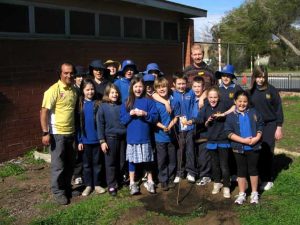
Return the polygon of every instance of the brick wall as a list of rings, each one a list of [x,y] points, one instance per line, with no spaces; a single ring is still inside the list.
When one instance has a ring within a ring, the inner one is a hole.
[[[157,62],[166,75],[171,75],[173,72],[181,69],[181,44],[175,43],[147,43],[121,42],[117,43],[111,42],[72,40],[4,40],[2,39],[0,43],[0,149],[0,162],[13,158],[22,154],[28,150],[36,146],[41,147],[41,132],[39,120],[39,112],[44,91],[53,83],[57,81],[58,77],[56,70],[58,64],[65,60],[70,60],[76,64],[80,64],[86,66],[92,59],[99,58],[103,60],[112,59],[121,61],[126,58],[134,59],[140,71],[144,70],[148,62]]]

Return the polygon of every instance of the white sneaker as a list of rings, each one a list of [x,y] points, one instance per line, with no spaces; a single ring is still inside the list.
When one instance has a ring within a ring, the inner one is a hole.
[[[176,176],[173,182],[173,183],[177,184],[181,181],[181,177],[177,176]]]
[[[196,185],[201,186],[207,185],[206,184],[211,182],[211,178],[209,177],[202,177],[202,179],[197,181],[196,184]]]
[[[221,183],[214,183],[213,187],[212,194],[216,194],[220,192],[220,191],[223,186],[223,184]]]
[[[264,182],[261,187],[261,189],[267,191],[271,189],[274,185],[274,183],[272,182]]]
[[[259,202],[259,196],[258,192],[252,192],[250,198],[250,203],[253,204],[258,204]]]
[[[144,187],[146,188],[149,193],[154,194],[155,194],[155,185],[153,181],[147,181],[145,182],[144,183]]]
[[[106,189],[100,186],[95,186],[95,192],[99,194],[102,194],[106,192]]]
[[[187,174],[187,177],[186,177],[189,183],[195,183],[195,177],[190,174]]]
[[[88,196],[92,191],[92,187],[91,186],[87,186],[83,192],[82,191],[82,196]]]
[[[230,188],[226,187],[224,187],[223,190],[223,197],[226,198],[230,198],[231,196],[230,192]]]
[[[81,185],[83,182],[81,177],[79,177],[75,179],[74,182],[75,185]]]
[[[244,192],[239,192],[239,195],[235,196],[237,197],[234,203],[241,205],[246,201],[246,193]]]

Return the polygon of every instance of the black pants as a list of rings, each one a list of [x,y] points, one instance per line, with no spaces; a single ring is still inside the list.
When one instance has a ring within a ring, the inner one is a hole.
[[[112,187],[116,188],[121,181],[122,181],[122,177],[127,169],[127,165],[125,165],[126,159],[126,138],[125,136],[121,136],[115,135],[117,136],[108,136],[107,135],[106,140],[108,147],[108,151],[105,155],[106,180],[108,187],[108,188]]]
[[[177,152],[177,172],[176,176],[183,177],[185,172],[185,171],[190,174],[194,176],[198,175],[197,174],[195,166],[195,160],[194,143],[193,136],[194,132],[195,131],[192,130],[188,131],[184,131],[179,133],[179,148]]]
[[[260,177],[263,182],[273,181],[274,177],[274,158],[275,138],[275,132],[277,127],[276,122],[267,122],[269,123],[265,123],[263,130],[262,141],[262,148],[260,152],[259,162],[258,163],[259,173]]]
[[[243,153],[234,153],[234,156],[237,163],[237,173],[238,177],[247,177],[247,175],[252,176],[258,176],[258,172],[257,168],[259,156],[259,151],[246,151]]]
[[[79,143],[75,142],[76,161],[75,162],[74,171],[73,175],[74,179],[81,177],[82,177],[83,173],[83,153],[82,151],[78,151],[78,144]]]
[[[211,156],[206,148],[206,142],[198,144],[196,144],[196,150],[197,166],[198,174],[199,178],[206,177],[211,177],[211,172],[212,168],[211,161]]]
[[[215,150],[210,150],[210,154],[212,159],[212,171],[213,179],[215,183],[221,183],[222,178],[224,187],[230,187],[230,176],[228,160],[228,149],[226,148],[218,148]]]
[[[176,150],[174,144],[170,142],[168,143],[156,142],[157,156],[158,172],[158,176],[159,182],[168,182],[170,178],[174,176],[175,171],[176,167]]]
[[[101,149],[100,148],[99,144],[84,144],[83,157],[83,168],[84,182],[86,186],[100,186],[100,175],[102,168],[102,164],[101,162],[103,157],[103,153]]]

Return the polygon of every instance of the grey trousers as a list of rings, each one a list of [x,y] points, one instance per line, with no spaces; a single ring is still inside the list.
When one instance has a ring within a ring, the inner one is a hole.
[[[55,134],[51,136],[51,190],[54,195],[66,195],[70,194],[71,190],[71,182],[74,168],[75,160],[75,156],[76,156],[74,148],[74,135],[67,135]]]

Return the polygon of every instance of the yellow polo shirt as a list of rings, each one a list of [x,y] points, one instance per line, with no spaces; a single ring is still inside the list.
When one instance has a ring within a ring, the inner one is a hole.
[[[76,91],[73,86],[67,86],[59,80],[58,82],[54,84],[45,92],[42,104],[42,108],[46,108],[50,111],[48,125],[49,123],[50,134],[71,134],[75,132],[75,125],[74,121],[75,109],[77,99],[77,95]]]

